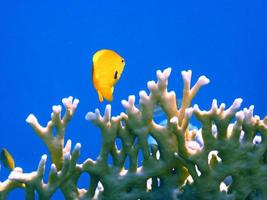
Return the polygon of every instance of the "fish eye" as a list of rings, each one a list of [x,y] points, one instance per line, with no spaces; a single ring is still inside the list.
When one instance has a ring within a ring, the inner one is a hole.
[[[118,77],[118,71],[115,71],[114,78],[115,79],[119,78]]]
[[[125,62],[123,58],[122,61],[123,64]]]

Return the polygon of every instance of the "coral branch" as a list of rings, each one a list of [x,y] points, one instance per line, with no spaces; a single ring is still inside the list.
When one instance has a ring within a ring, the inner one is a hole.
[[[131,94],[127,100],[121,100],[122,106],[126,110],[119,115],[112,117],[111,112],[111,106],[107,105],[103,115],[98,108],[93,112],[88,112],[85,118],[101,129],[102,141],[100,153],[96,160],[87,159],[80,164],[76,164],[80,154],[81,143],[76,144],[71,154],[71,140],[68,140],[64,147],[65,131],[75,111],[79,101],[71,97],[62,99],[62,102],[66,110],[61,118],[62,107],[58,105],[52,107],[51,119],[44,128],[32,113],[26,120],[46,145],[49,151],[53,164],[51,164],[47,184],[44,180],[44,176],[47,156],[43,155],[36,171],[29,173],[24,173],[21,168],[15,168],[10,174],[8,180],[0,183],[0,199],[6,199],[8,192],[17,187],[25,188],[27,199],[34,199],[36,191],[41,199],[50,199],[59,187],[66,199],[111,200],[125,200],[148,199],[159,200],[166,199],[170,200],[187,199],[267,199],[267,177],[266,173],[267,165],[267,116],[263,119],[254,114],[254,106],[240,110],[242,99],[238,97],[228,109],[224,103],[218,105],[217,100],[213,99],[209,111],[201,110],[197,104],[191,107],[191,102],[201,87],[209,83],[209,79],[201,75],[192,88],[191,85],[192,71],[181,71],[184,85],[181,108],[177,108],[176,93],[167,89],[171,68],[167,68],[163,71],[156,71],[157,81],[148,81],[147,85],[149,94],[144,91],[139,91],[139,105],[136,105],[136,98]],[[153,119],[155,106],[160,106],[166,116],[166,124],[160,123]],[[78,188],[77,183],[83,172],[90,175],[90,186],[86,188]],[[201,124],[201,127],[191,127],[190,118],[194,115]]]
[[[49,199],[56,190],[75,172],[77,160],[79,156],[81,146],[78,142],[75,147],[71,155],[69,151],[64,152],[64,158],[61,171],[58,171],[56,166],[53,163],[50,168],[48,183],[46,184],[44,183],[43,178],[47,159],[47,155],[43,155],[39,163],[37,171],[29,173],[23,173],[22,170],[13,170],[9,176],[9,180],[18,183],[25,185],[26,191],[26,196],[32,198],[33,200],[35,188],[38,193],[40,198],[41,199]],[[70,193],[70,191],[67,192]]]
[[[65,130],[68,124],[68,123],[72,117],[77,106],[79,102],[78,98],[73,100],[73,96],[68,98],[64,98],[62,101],[66,109],[63,119],[61,119],[61,111],[62,109],[60,105],[51,107],[53,111],[51,115],[51,120],[48,122],[46,127],[42,127],[38,122],[37,118],[32,114],[31,114],[27,117],[26,122],[30,124],[34,130],[37,135],[43,140],[47,147],[49,151],[52,158],[52,162],[56,165],[57,169],[61,169],[62,167],[63,155],[63,148],[64,142]],[[54,137],[53,130],[54,128],[56,131],[56,133]]]
[[[3,181],[5,182],[0,182],[0,200],[4,200],[7,199],[7,194],[11,191],[16,188],[24,188],[25,186],[25,185],[12,180],[7,179],[7,180]],[[14,173],[22,173],[22,169],[18,167],[17,167],[11,172]]]
[[[201,87],[209,83],[209,79],[204,76],[199,77],[199,78],[196,84],[191,88],[191,81],[192,71],[190,70],[186,71],[182,71],[182,75],[184,83],[183,93],[182,104],[180,109],[179,110],[179,116],[178,114],[179,120],[179,125],[182,125],[185,113],[186,108],[189,108],[192,100]]]

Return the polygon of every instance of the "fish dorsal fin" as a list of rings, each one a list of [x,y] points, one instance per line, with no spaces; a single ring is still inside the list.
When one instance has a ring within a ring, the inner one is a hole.
[[[106,60],[106,61],[110,62],[116,60],[117,60],[121,61],[122,59],[117,53],[111,50],[106,49],[102,49],[102,50],[97,51],[94,55],[92,60],[94,64],[95,63],[101,62]]]
[[[101,56],[107,52],[108,51],[110,50],[104,49],[98,51],[94,54],[93,59],[93,63],[97,62]]]

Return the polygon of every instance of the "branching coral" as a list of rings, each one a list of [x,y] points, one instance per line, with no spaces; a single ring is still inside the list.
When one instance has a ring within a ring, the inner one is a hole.
[[[35,189],[38,193],[40,199],[49,199],[56,190],[60,187],[64,191],[65,197],[70,199],[75,196],[73,193],[74,191],[69,192],[69,187],[73,186],[74,183],[70,182],[72,176],[76,175],[78,167],[76,165],[77,158],[79,157],[81,144],[77,143],[72,153],[70,153],[71,147],[71,142],[69,139],[64,148],[64,139],[65,131],[66,127],[72,116],[79,102],[76,98],[72,103],[72,98],[70,97],[67,99],[63,99],[62,101],[66,109],[65,116],[61,119],[61,106],[53,106],[53,112],[51,115],[51,121],[48,122],[46,127],[42,127],[38,122],[34,115],[30,114],[26,120],[33,128],[36,134],[43,140],[47,147],[50,153],[52,160],[53,164],[51,165],[48,182],[46,185],[43,180],[45,164],[47,159],[47,155],[43,155],[40,161],[38,168],[36,172],[28,173],[22,173],[22,170],[15,170],[10,174],[9,179],[19,183],[23,183],[26,191],[26,199],[34,199],[34,195]],[[53,129],[56,129],[56,136],[53,135]],[[76,185],[75,186],[75,192],[77,192]]]
[[[179,153],[174,154],[187,168],[194,181],[191,185],[184,187],[180,197],[183,199],[247,199],[267,199],[267,194],[266,190],[267,184],[267,173],[266,157],[267,143],[266,139],[267,133],[267,128],[266,117],[263,121],[257,116],[253,116],[253,105],[249,109],[245,108],[243,111],[238,111],[242,101],[241,99],[236,99],[231,107],[226,110],[224,103],[218,108],[216,100],[213,100],[212,106],[209,111],[200,111],[197,105],[194,106],[194,114],[202,122],[202,127],[201,132],[203,137],[204,145],[203,149],[194,155]],[[231,184],[222,189],[225,192],[220,192],[220,187],[228,177],[232,178]],[[235,118],[235,122],[231,123],[230,122]],[[196,167],[199,173],[196,173]],[[183,152],[179,148],[179,152]],[[185,147],[179,146],[183,149]]]
[[[71,143],[69,139],[64,147],[65,130],[74,113],[78,104],[78,100],[72,98],[62,99],[66,110],[64,115],[61,119],[62,106],[53,106],[51,118],[46,127],[41,126],[32,113],[26,120],[33,128],[36,133],[44,142],[48,149],[53,163],[50,168],[49,178],[46,184],[43,178],[47,156],[43,154],[36,172],[24,173],[21,168],[15,168],[6,181],[0,184],[0,198],[5,199],[8,192],[17,187],[25,188],[27,199],[34,199],[34,191],[38,193],[40,199],[49,199],[59,187],[66,199],[139,200],[214,199],[267,199],[267,194],[265,190],[267,186],[266,165],[266,152],[267,118],[262,120],[257,116],[253,116],[253,107],[239,111],[242,100],[237,98],[227,111],[223,103],[219,108],[215,99],[209,111],[201,111],[197,105],[190,107],[191,101],[202,86],[210,82],[205,76],[201,76],[193,87],[191,87],[191,71],[182,71],[184,85],[181,108],[177,109],[176,94],[167,90],[168,79],[172,69],[168,68],[162,72],[157,70],[157,82],[149,81],[147,85],[150,93],[140,91],[139,108],[135,104],[135,96],[129,96],[128,100],[123,100],[122,104],[126,112],[111,118],[111,106],[107,105],[103,116],[97,108],[94,112],[87,113],[86,118],[101,129],[102,139],[101,152],[95,161],[88,159],[81,164],[77,164],[81,146],[78,142],[71,153]],[[160,106],[166,115],[167,125],[159,125],[153,119],[154,106]],[[76,184],[83,173],[90,174],[90,187],[85,189],[79,189]],[[199,130],[189,130],[189,120],[193,114],[203,124]],[[150,135],[156,140],[157,144],[150,144],[147,139]],[[142,164],[138,167],[138,159],[142,153]],[[203,142],[196,141],[197,136],[203,137]],[[121,148],[117,144],[117,140],[121,140]],[[125,167],[128,159],[130,167]],[[52,134],[54,129],[57,134]],[[109,157],[113,159],[109,163]]]

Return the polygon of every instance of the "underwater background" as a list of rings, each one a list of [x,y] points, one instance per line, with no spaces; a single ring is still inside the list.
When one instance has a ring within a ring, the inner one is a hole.
[[[41,124],[45,125],[50,118],[52,105],[61,104],[61,98],[72,96],[80,100],[77,110],[67,129],[65,138],[72,140],[73,144],[80,142],[82,146],[79,162],[83,162],[88,157],[95,159],[99,153],[101,140],[100,130],[91,123],[85,120],[85,114],[98,107],[103,112],[104,108],[108,102],[100,103],[91,79],[92,69],[92,56],[98,50],[104,48],[115,50],[125,59],[126,63],[123,74],[115,87],[114,96],[112,103],[112,114],[116,115],[123,111],[120,100],[127,99],[132,93],[138,97],[139,90],[146,89],[147,80],[156,80],[156,70],[172,67],[172,72],[169,83],[169,90],[175,90],[177,98],[181,97],[182,86],[181,71],[191,69],[193,73],[193,81],[201,75],[205,75],[212,81],[200,91],[193,102],[206,109],[210,107],[212,99],[216,98],[219,103],[225,102],[227,106],[231,105],[234,99],[239,97],[243,98],[243,107],[255,104],[255,113],[262,118],[267,114],[267,68],[267,1],[261,0],[189,1],[110,1],[106,0],[96,1],[69,0],[61,1],[34,1],[10,0],[0,2],[0,132],[0,148],[6,147],[14,158],[17,166],[22,167],[25,173],[35,171],[42,155],[48,152],[44,144],[25,121],[28,115],[32,113],[36,116]],[[23,199],[25,192],[19,188],[10,193],[8,199]],[[7,179],[9,171],[2,166],[0,172],[0,181]],[[87,187],[89,177],[83,176],[77,186]],[[63,199],[62,193],[57,192],[52,199]],[[46,165],[49,169],[50,161]]]

